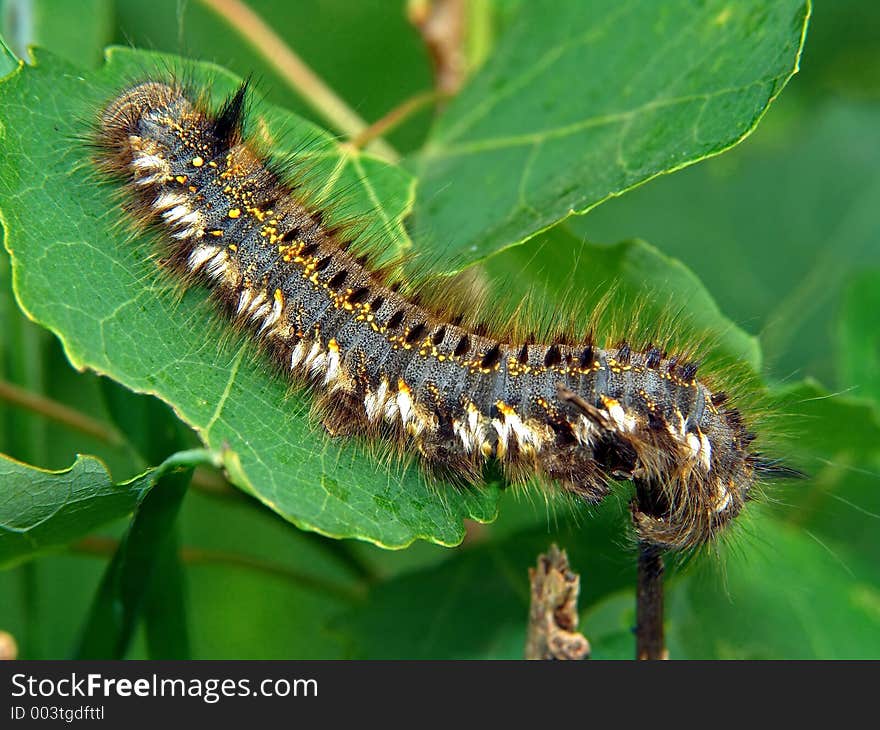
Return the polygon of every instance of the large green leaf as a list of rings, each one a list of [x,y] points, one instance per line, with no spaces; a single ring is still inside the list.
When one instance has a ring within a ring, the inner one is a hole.
[[[522,659],[529,602],[527,570],[553,540],[568,551],[573,569],[581,575],[580,629],[589,638],[595,659],[631,659],[634,655],[635,595],[634,555],[616,540],[624,514],[605,504],[599,516],[578,527],[520,532],[508,539],[463,550],[441,566],[401,576],[372,590],[369,601],[334,622],[341,637],[349,641],[354,657],[437,659],[441,658]],[[861,556],[817,540],[809,532],[787,525],[752,507],[747,516],[747,530],[740,530],[728,549],[705,556],[683,575],[668,564],[666,620],[668,646],[674,659],[773,658],[871,658],[880,653],[880,592],[876,589],[877,569]]]
[[[0,0],[0,33],[5,35],[10,45],[21,58],[26,57],[29,45],[49,48],[69,61],[86,66],[97,66],[102,57],[102,49],[112,40],[113,24],[113,0],[29,0],[23,3],[12,0]]]
[[[670,651],[673,655],[694,659],[711,658],[715,659],[876,658],[880,652],[880,592],[877,588],[877,569],[869,563],[877,558],[858,555],[837,546],[829,546],[813,538],[810,533],[782,525],[774,520],[752,515],[752,538],[725,561],[724,567],[705,565],[671,592],[668,609]]]
[[[833,356],[836,308],[848,280],[867,267],[880,267],[880,219],[875,212],[880,189],[880,106],[875,103],[856,103],[835,98],[807,107],[795,93],[818,69],[814,62],[781,97],[747,143],[703,164],[657,179],[597,208],[584,217],[569,219],[572,229],[592,240],[614,241],[639,235],[689,266],[711,292],[725,314],[753,334],[759,332],[767,370],[780,380],[811,375],[831,384],[838,375]],[[844,379],[835,382],[844,389],[858,384]]]
[[[191,290],[181,299],[171,292],[148,256],[148,241],[131,241],[119,224],[120,212],[111,187],[99,185],[81,140],[100,103],[146,71],[171,67],[193,79],[208,81],[218,101],[239,81],[214,66],[183,63],[172,58],[117,49],[109,52],[108,63],[96,73],[80,74],[52,57],[21,69],[0,87],[0,121],[4,134],[0,176],[0,203],[19,304],[32,318],[58,334],[73,365],[111,376],[133,390],[154,394],[172,405],[183,420],[196,429],[205,444],[221,452],[231,480],[295,524],[337,537],[358,537],[396,548],[420,537],[451,545],[463,537],[462,517],[486,521],[494,516],[495,489],[454,492],[428,486],[414,467],[380,465],[350,444],[331,443],[306,418],[308,399],[289,393],[289,388],[241,338],[228,333],[206,304],[204,289]],[[368,234],[398,248],[408,246],[400,221],[410,202],[411,180],[401,171],[336,145],[329,135],[300,119],[255,100],[254,125],[280,155],[296,151],[310,161],[310,175],[325,181],[320,192],[327,196],[344,189],[350,208],[376,212]]]
[[[772,488],[769,495],[777,504],[776,510],[790,523],[809,530],[817,539],[834,541],[870,559],[877,566],[880,550],[880,413],[874,401],[830,392],[813,382],[806,381],[775,392],[778,413],[784,417],[776,426],[785,438],[786,455],[790,463],[803,470],[808,478],[803,482],[790,484],[783,490]]]
[[[138,507],[129,528],[108,565],[87,618],[75,655],[78,659],[124,659],[145,606],[163,605],[172,610],[182,608],[182,584],[177,563],[177,544],[174,523],[192,475],[192,468],[163,475]],[[164,617],[168,630],[176,634],[176,652],[171,658],[187,658],[186,614],[181,610],[177,615]],[[169,642],[152,641],[151,645],[167,649]],[[155,655],[150,658],[169,658]],[[165,600],[156,600],[160,595]]]
[[[81,457],[68,469],[57,472],[45,471],[0,455],[0,482],[3,486],[0,501],[0,565],[9,565],[35,556],[52,549],[64,546],[112,520],[129,514],[143,498],[154,482],[156,474],[154,469],[127,483],[114,484],[104,465],[96,459],[87,456]]]
[[[564,320],[573,310],[585,324],[596,306],[604,307],[595,334],[599,340],[622,334],[636,341],[641,337],[664,334],[672,341],[663,343],[673,348],[685,346],[696,336],[704,344],[695,355],[702,361],[743,362],[757,372],[761,368],[761,352],[756,338],[747,334],[722,314],[713,298],[696,276],[678,260],[668,257],[646,242],[638,240],[621,242],[610,246],[587,243],[561,225],[525,244],[488,258],[484,267],[513,305],[527,297],[551,306],[556,317]]]
[[[725,150],[748,134],[797,68],[809,11],[807,0],[674,1],[534,0],[522,3],[518,19],[500,41],[490,60],[443,114],[414,165],[420,176],[413,226],[420,236],[428,237],[451,258],[471,260],[526,239],[574,212],[582,212],[640,183]]]
[[[528,569],[554,540],[567,550],[572,566],[581,576],[581,609],[585,610],[605,596],[635,583],[635,558],[624,546],[623,534],[629,515],[624,501],[608,500],[580,524],[560,514],[562,521],[550,536],[546,524],[514,533],[506,538],[462,549],[440,566],[406,574],[382,584],[371,591],[369,600],[334,622],[335,629],[350,645],[354,657],[377,659],[522,658],[529,605]]]

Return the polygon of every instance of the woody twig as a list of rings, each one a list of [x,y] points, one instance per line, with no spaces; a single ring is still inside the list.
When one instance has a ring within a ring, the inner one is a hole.
[[[553,544],[546,554],[539,555],[536,568],[530,568],[531,598],[528,632],[525,651],[525,659],[581,660],[589,658],[590,648],[588,640],[576,630],[578,623],[577,602],[579,593],[580,577],[571,571],[566,553]]]

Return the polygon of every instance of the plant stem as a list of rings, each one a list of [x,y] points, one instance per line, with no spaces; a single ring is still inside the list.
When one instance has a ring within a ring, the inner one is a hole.
[[[363,591],[341,585],[276,564],[251,557],[223,551],[217,551],[198,548],[182,547],[180,551],[181,561],[188,564],[219,564],[254,570],[268,575],[285,579],[304,587],[326,593],[350,602],[363,599]],[[102,556],[115,554],[118,545],[118,541],[98,536],[89,536],[71,546],[72,551],[83,554]]]
[[[664,611],[663,580],[664,569],[663,552],[660,548],[644,541],[639,541],[636,623],[636,657],[640,660],[649,660],[668,659],[668,654],[665,648],[663,620]]]
[[[452,96],[459,90],[465,78],[466,62],[464,51],[464,43],[467,9],[465,0],[411,0],[408,6],[409,19],[419,32],[431,58],[437,90],[445,96]]]
[[[313,109],[338,131],[348,137],[357,137],[369,125],[343,101],[282,39],[262,18],[240,0],[202,0],[203,4],[209,7],[235,28],[253,45],[255,49]],[[399,160],[400,156],[395,149],[382,140],[374,139],[371,150],[392,162]]]
[[[125,441],[116,430],[74,409],[59,402],[20,387],[7,381],[0,380],[0,399],[73,429],[94,437],[112,445],[120,445]]]
[[[261,503],[237,489],[218,473],[203,469],[196,469],[191,482],[191,488],[208,497],[242,505],[263,515],[267,515],[289,527],[289,523],[274,511],[268,510]],[[349,541],[328,539],[310,531],[304,531],[299,534],[318,549],[326,553],[353,573],[361,581],[368,584],[378,581],[378,575],[369,563],[360,557]]]
[[[439,92],[431,90],[417,94],[403,102],[391,110],[378,120],[351,139],[350,145],[355,148],[360,149],[365,147],[381,136],[398,126],[416,112],[440,99],[446,96]]]

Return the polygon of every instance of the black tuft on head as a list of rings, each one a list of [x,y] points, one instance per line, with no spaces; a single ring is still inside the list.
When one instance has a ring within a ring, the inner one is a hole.
[[[246,79],[232,96],[228,98],[214,120],[212,130],[220,149],[227,149],[241,141],[243,134],[243,122],[245,114],[247,93],[250,81]]]

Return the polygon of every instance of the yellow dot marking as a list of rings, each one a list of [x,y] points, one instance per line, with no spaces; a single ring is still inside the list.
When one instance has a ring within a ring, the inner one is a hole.
[[[605,408],[609,410],[620,404],[617,400],[601,394],[600,398]]]
[[[176,182],[182,185],[186,183],[187,179],[187,175],[177,175],[175,178]]]
[[[238,208],[233,208],[228,211],[228,217],[232,219],[236,219],[240,217],[242,211]]]
[[[223,231],[218,229],[214,229],[216,230],[211,230],[210,229],[209,234],[215,237],[220,237],[223,235]]]
[[[331,338],[328,343],[328,350],[335,353],[339,353],[339,347],[338,343],[335,338]],[[280,295],[280,291],[276,289],[276,295]]]
[[[496,406],[501,413],[506,417],[515,415],[515,409],[510,406],[502,401],[496,401]]]
[[[198,168],[204,165],[204,160],[201,156],[197,156],[193,158],[191,162],[194,167]]]
[[[279,306],[284,307],[284,299],[283,294],[280,289],[276,288],[274,292],[274,300]],[[331,339],[330,344],[330,349],[332,349],[335,344],[335,340]],[[336,349],[338,350],[338,346]]]

